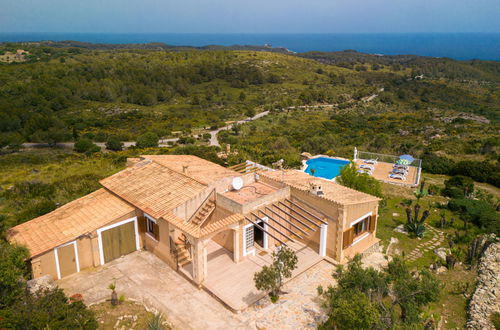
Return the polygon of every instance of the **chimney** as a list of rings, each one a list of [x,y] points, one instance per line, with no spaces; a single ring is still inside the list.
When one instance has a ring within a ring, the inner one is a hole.
[[[310,193],[312,193],[314,195],[320,196],[324,194],[322,188],[321,184],[316,182],[312,182],[311,184],[310,182]]]
[[[188,167],[190,166],[186,165],[182,165],[182,172],[183,174],[188,175]]]

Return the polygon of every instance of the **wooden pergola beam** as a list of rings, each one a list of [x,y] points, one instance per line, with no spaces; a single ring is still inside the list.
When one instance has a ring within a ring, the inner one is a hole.
[[[293,227],[300,231],[304,234],[306,235],[309,233],[307,232],[292,222],[285,218],[274,212],[274,213],[287,223],[291,225]],[[273,218],[262,210],[259,210],[259,212],[260,212],[269,218],[273,219],[275,222],[280,223],[275,219]],[[266,207],[268,209],[272,212],[274,211]],[[299,236],[296,234],[295,234],[295,235]]]
[[[298,204],[289,199],[286,199],[286,201],[300,209],[302,211],[306,213],[310,216],[311,216],[324,224],[328,224],[329,223],[325,221],[319,217],[315,215],[309,211]]]
[[[287,246],[286,243],[281,240],[272,234],[267,231],[262,227],[247,217],[245,217],[245,219],[264,232],[275,239],[283,245]]]
[[[312,224],[318,227],[321,227],[316,222],[310,219],[299,212],[295,210],[289,206],[285,204],[280,201],[278,203],[282,205],[292,212],[293,212],[300,216],[311,223]]]
[[[228,167],[229,169],[233,169],[234,170],[241,167],[246,167],[247,165],[247,163],[245,162],[238,164]]]
[[[310,230],[314,231],[317,229],[315,229],[296,217],[290,214],[278,206],[274,204],[270,205],[275,207],[282,212],[298,222]],[[266,207],[268,209],[272,212],[277,215],[283,219],[286,219],[278,213],[271,209]]]
[[[304,239],[302,237],[289,228],[285,226],[273,218],[267,215],[264,215],[270,220],[272,220],[278,225],[300,239]],[[267,222],[266,224],[271,228],[273,229],[284,236],[293,241],[291,238],[289,238],[271,225],[271,224]],[[262,219],[261,220],[263,219],[256,214],[252,212],[251,213],[252,215],[258,219]]]

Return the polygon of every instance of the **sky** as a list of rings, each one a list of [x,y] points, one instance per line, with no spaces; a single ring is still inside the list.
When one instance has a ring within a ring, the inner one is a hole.
[[[114,33],[381,33],[430,32],[489,32],[500,33],[500,0],[175,0],[0,0],[0,32],[59,32]]]

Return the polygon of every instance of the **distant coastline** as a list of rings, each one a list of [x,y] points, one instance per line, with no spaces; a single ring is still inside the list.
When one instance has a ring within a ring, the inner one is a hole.
[[[73,40],[84,42],[112,44],[144,43],[159,42],[177,46],[196,46],[219,45],[223,46],[244,45],[281,47],[300,53],[312,51],[339,51],[350,49],[371,54],[398,55],[415,55],[437,57],[447,57],[459,60],[479,59],[484,60],[500,60],[500,33],[418,33],[396,34],[184,34],[162,33],[152,34],[72,33],[0,33],[0,42],[18,42],[50,40],[55,41]]]

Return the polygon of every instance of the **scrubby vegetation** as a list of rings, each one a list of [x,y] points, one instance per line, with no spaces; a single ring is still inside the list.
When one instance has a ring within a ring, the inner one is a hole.
[[[22,46],[32,54],[25,63],[0,64],[0,215],[0,228],[6,229],[43,214],[99,188],[99,180],[124,168],[126,158],[148,153],[193,154],[223,165],[234,164],[249,159],[269,165],[283,158],[285,167],[300,167],[300,152],[351,157],[353,149],[392,154],[409,153],[423,160],[423,175],[427,180],[426,195],[418,197],[409,189],[381,184],[368,176],[356,174],[354,167],[346,167],[338,181],[345,185],[382,198],[377,234],[386,247],[393,236],[401,241],[395,246],[404,255],[410,253],[417,244],[429,242],[433,234],[424,228],[437,228],[445,234],[446,260],[439,260],[431,250],[414,260],[396,261],[383,272],[362,271],[352,265],[337,275],[342,285],[324,294],[326,305],[332,312],[326,326],[347,322],[352,314],[367,316],[350,325],[355,328],[374,326],[412,327],[429,319],[428,311],[451,318],[452,313],[459,315],[449,326],[462,327],[468,293],[473,285],[473,267],[485,233],[499,233],[499,194],[496,188],[500,186],[499,155],[500,66],[498,62],[459,61],[411,56],[375,56],[353,52],[292,54],[251,51],[173,49],[153,46],[135,47],[110,47],[70,43]],[[21,297],[28,274],[21,261],[26,257],[26,250],[1,243],[1,269],[10,269],[2,283],[0,309],[13,306],[16,300],[38,306],[45,298],[32,296]],[[218,157],[219,147],[204,146],[210,138],[208,131],[268,109],[270,114],[257,120],[232,127],[219,133],[221,145],[231,144],[231,151],[224,160]],[[422,270],[430,267],[447,266],[449,278],[456,278],[456,282],[445,282],[440,298],[436,298],[434,278]],[[357,274],[381,279],[377,288],[356,287],[354,295],[347,279]],[[82,306],[73,305],[57,292],[51,294],[63,312],[73,308],[86,320],[93,321]],[[399,289],[403,295],[424,285],[428,295],[397,301]],[[23,142],[45,142],[52,148],[22,150]],[[406,222],[413,225],[409,236],[392,230]],[[158,148],[159,140],[173,137],[180,138],[168,148]],[[75,141],[74,150],[54,148],[57,143]],[[46,322],[49,327],[72,327],[73,323]],[[136,141],[138,146],[124,150],[123,141]],[[417,270],[420,277],[408,277],[408,269]],[[0,49],[15,49],[18,45],[0,45]],[[105,148],[98,148],[97,142],[105,143]],[[423,210],[429,210],[422,222]],[[443,308],[450,301],[451,309]]]

